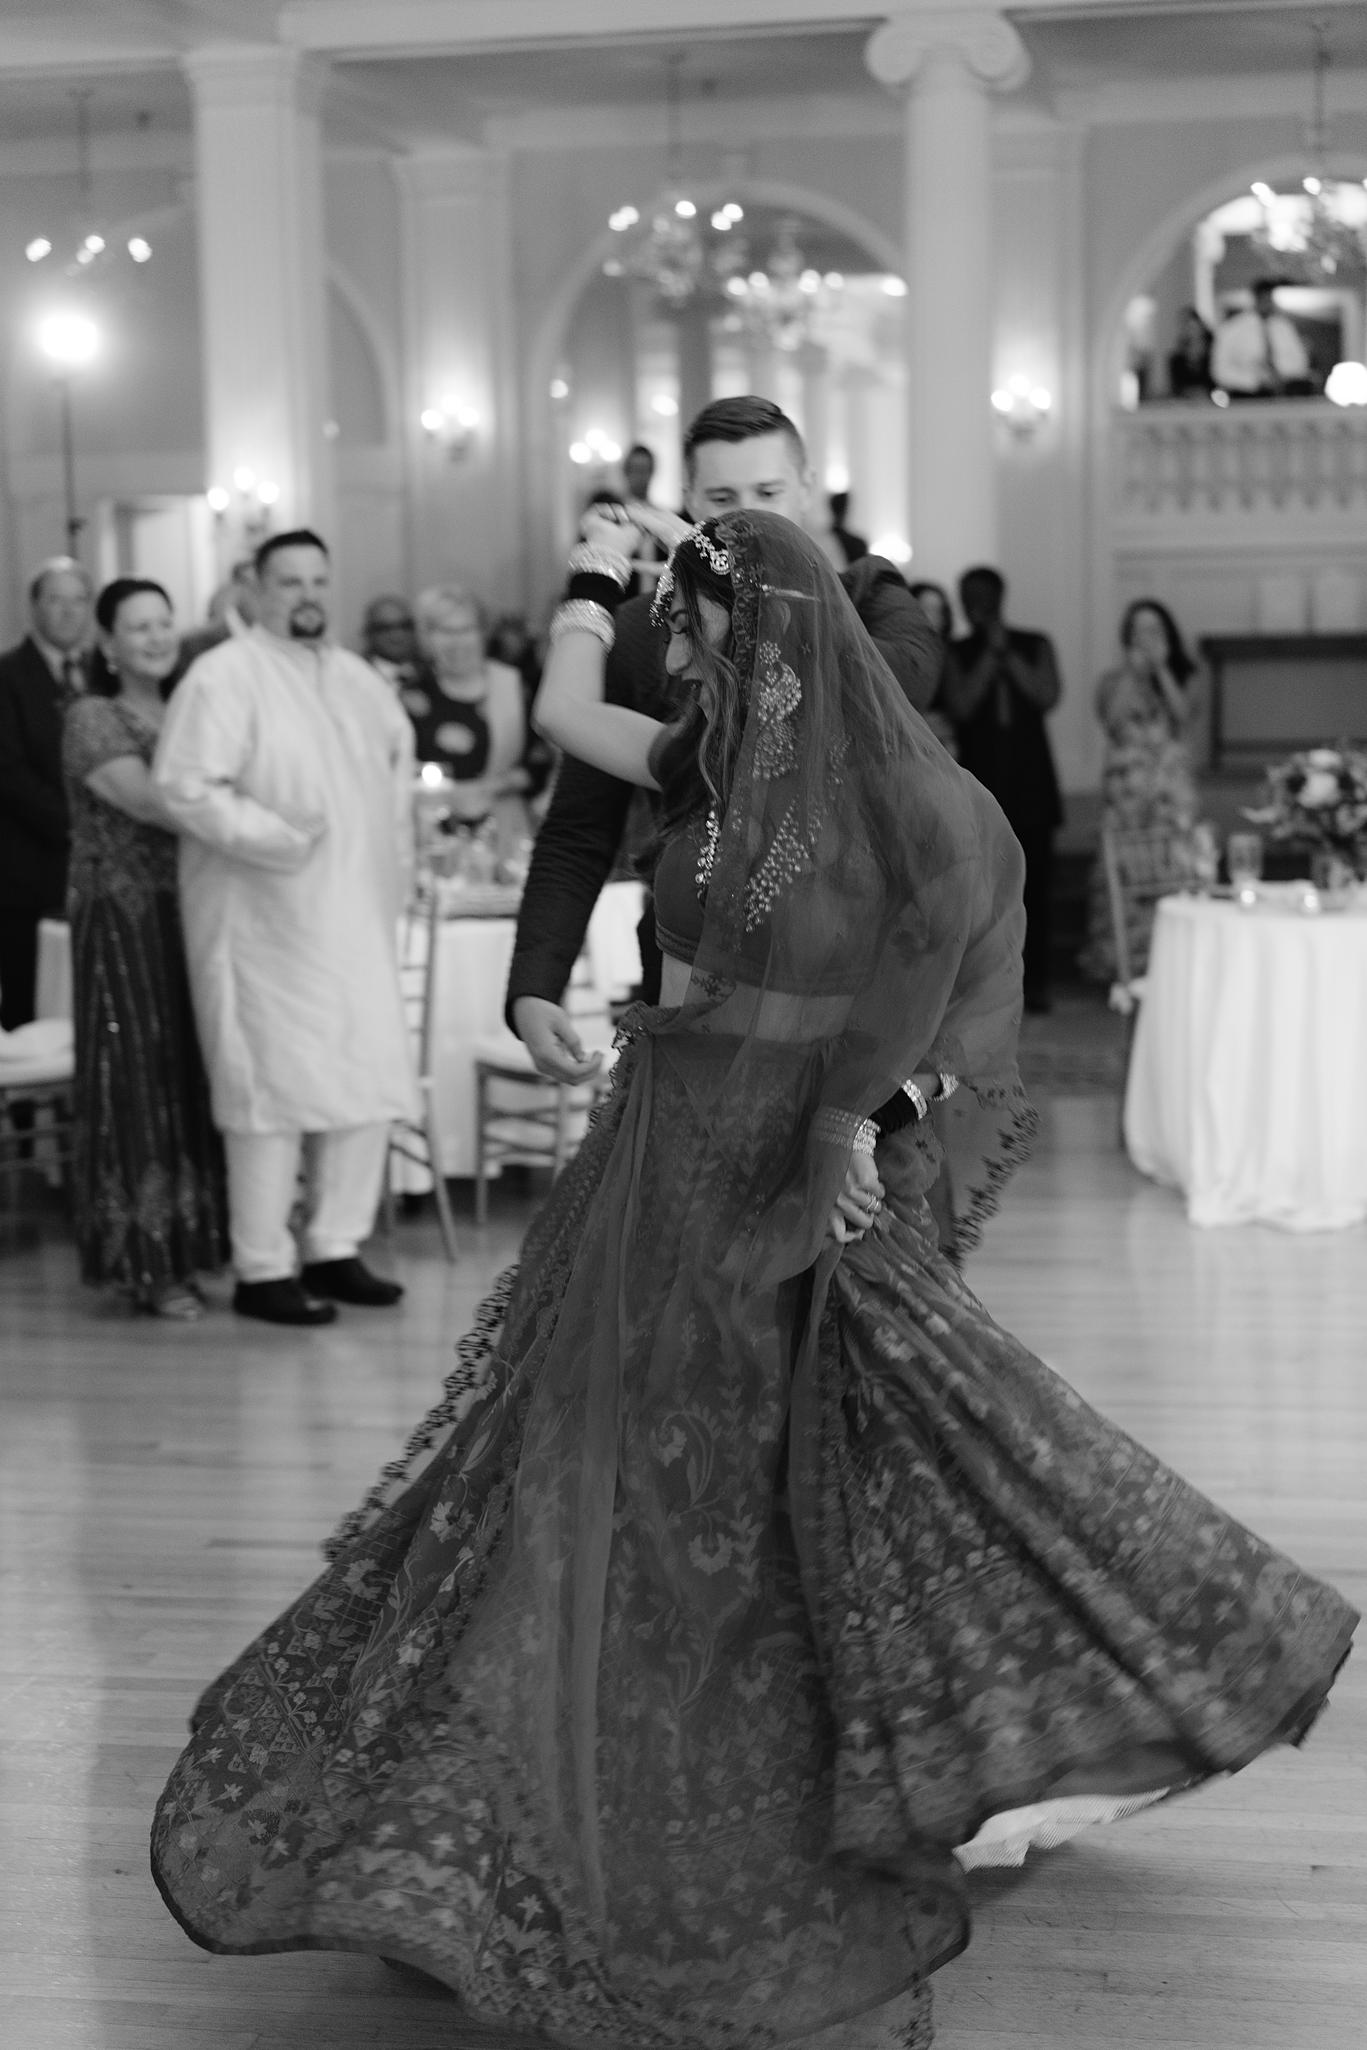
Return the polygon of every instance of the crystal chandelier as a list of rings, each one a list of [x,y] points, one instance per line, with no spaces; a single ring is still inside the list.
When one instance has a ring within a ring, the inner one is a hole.
[[[1333,180],[1327,173],[1325,98],[1330,59],[1326,21],[1318,20],[1311,25],[1315,41],[1312,114],[1307,139],[1308,168],[1298,193],[1278,194],[1262,180],[1251,187],[1262,208],[1262,223],[1250,240],[1251,247],[1268,267],[1291,281],[1322,284],[1362,268],[1367,260],[1367,193],[1362,186]]]
[[[606,276],[635,278],[650,284],[666,309],[675,312],[696,303],[721,303],[730,282],[745,266],[747,254],[743,236],[736,232],[745,211],[732,201],[711,212],[709,235],[703,226],[698,205],[688,193],[681,169],[680,107],[682,52],[666,57],[666,178],[664,190],[644,228],[639,210],[627,203],[610,214],[608,224],[613,233],[627,238],[620,254],[610,256],[603,267]]]
[[[70,277],[85,277],[126,256],[135,266],[147,263],[153,254],[150,242],[141,234],[128,235],[120,246],[111,241],[99,221],[94,207],[89,144],[89,103],[93,95],[87,87],[72,91],[76,115],[77,147],[77,202],[66,234],[40,232],[28,239],[24,254],[31,265],[60,270]]]

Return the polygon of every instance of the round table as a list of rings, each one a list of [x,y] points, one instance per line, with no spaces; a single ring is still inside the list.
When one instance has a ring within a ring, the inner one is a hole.
[[[1265,896],[1252,905],[1195,897],[1169,897],[1158,904],[1146,986],[1134,1034],[1124,1106],[1124,1137],[1132,1161],[1145,1175],[1184,1191],[1190,1222],[1203,1226],[1254,1222],[1305,1231],[1348,1227],[1367,1219],[1367,904],[1360,901],[1345,911],[1308,913],[1286,897]]]

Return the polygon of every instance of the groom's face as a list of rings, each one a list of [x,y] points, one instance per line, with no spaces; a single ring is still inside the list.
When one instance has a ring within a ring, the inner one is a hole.
[[[811,498],[811,476],[790,436],[780,430],[755,436],[737,442],[705,441],[693,450],[685,497],[689,517],[700,522],[736,510],[765,510],[802,523]]]

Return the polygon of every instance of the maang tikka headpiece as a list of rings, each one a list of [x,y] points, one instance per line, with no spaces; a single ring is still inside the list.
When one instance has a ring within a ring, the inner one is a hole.
[[[675,587],[675,563],[682,551],[690,551],[709,575],[705,575],[705,583],[731,585],[733,569],[731,551],[717,543],[705,525],[699,524],[690,529],[676,545],[658,579],[651,611],[652,624],[661,625],[667,623],[671,598]],[[729,604],[731,595],[729,588],[724,592],[718,591],[717,596]]]

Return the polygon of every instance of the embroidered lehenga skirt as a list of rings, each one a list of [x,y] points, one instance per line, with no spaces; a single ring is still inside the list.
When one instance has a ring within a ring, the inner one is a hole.
[[[208,1689],[154,1819],[154,1872],[173,1913],[205,1948],[231,1954],[311,1947],[376,1952],[445,1980],[470,2014],[576,2045],[760,2046],[829,2030],[855,2044],[860,2017],[896,2012],[922,2042],[926,1977],[966,1942],[964,1859],[982,1855],[994,1825],[1006,1848],[1233,1770],[1308,1729],[1345,1652],[1354,1617],[1341,1600],[1198,1496],[997,1327],[940,1252],[914,1185],[863,1242],[805,1273],[766,1285],[745,1258],[771,1152],[788,1144],[799,1052],[776,1047],[768,1081],[722,1132],[710,1118],[706,1037],[653,1038],[647,1013],[605,1112],[532,1230],[519,1272],[491,1298],[440,1407],[373,1507],[349,1520],[319,1580]]]

